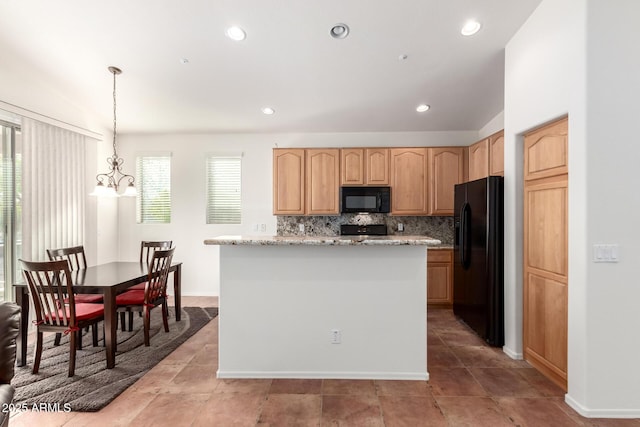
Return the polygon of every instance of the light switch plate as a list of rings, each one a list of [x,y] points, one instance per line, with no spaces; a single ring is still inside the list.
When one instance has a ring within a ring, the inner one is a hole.
[[[616,244],[593,244],[593,262],[613,263],[617,263],[619,259],[619,246]]]

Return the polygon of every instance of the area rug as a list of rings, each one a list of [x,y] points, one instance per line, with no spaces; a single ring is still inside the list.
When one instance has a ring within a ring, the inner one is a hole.
[[[83,338],[83,349],[77,351],[75,373],[74,377],[68,377],[69,343],[64,336],[59,347],[53,345],[54,334],[45,335],[39,374],[31,374],[34,351],[33,344],[28,347],[27,365],[23,367],[16,367],[16,374],[11,384],[16,388],[14,399],[15,406],[32,408],[37,405],[83,412],[91,412],[100,410],[199,330],[218,314],[218,308],[183,307],[181,321],[176,323],[174,309],[170,306],[169,333],[165,333],[163,328],[161,310],[152,310],[150,337],[150,347],[145,347],[142,326],[142,318],[134,314],[133,332],[117,331],[118,342],[116,357],[116,366],[112,369],[106,369],[106,357],[101,334],[98,348],[92,346],[90,332],[85,332]]]

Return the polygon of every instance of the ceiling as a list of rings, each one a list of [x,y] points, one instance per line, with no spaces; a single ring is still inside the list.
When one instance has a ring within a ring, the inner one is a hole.
[[[191,0],[184,2],[173,0],[4,0],[0,17],[0,41],[14,53],[12,58],[29,66],[29,72],[54,85],[64,97],[96,114],[108,129],[112,120],[112,76],[106,68],[113,64],[124,71],[117,79],[117,106],[118,132],[323,132],[452,131],[478,130],[504,109],[504,46],[542,0],[312,0]],[[470,17],[482,22],[482,28],[475,36],[463,37],[459,30]],[[239,25],[248,33],[245,40],[237,43],[224,35],[229,25]],[[350,26],[350,35],[342,40],[329,37],[330,28],[339,22]],[[415,110],[421,102],[432,106],[425,114]],[[260,111],[266,105],[276,110],[269,117]]]

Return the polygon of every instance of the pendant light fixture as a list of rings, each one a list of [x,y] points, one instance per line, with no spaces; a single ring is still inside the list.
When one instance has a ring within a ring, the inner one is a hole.
[[[97,183],[95,189],[90,195],[112,197],[119,197],[118,191],[121,186],[121,181],[125,180],[125,183],[129,182],[122,196],[137,196],[137,191],[135,185],[135,178],[131,175],[127,174],[122,171],[122,167],[124,160],[117,155],[116,134],[116,76],[122,73],[120,69],[111,65],[108,69],[113,75],[113,155],[107,159],[109,172],[105,173],[101,173],[96,176]]]

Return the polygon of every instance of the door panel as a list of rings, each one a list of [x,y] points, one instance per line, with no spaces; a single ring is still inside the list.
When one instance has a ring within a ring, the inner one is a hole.
[[[304,198],[304,187],[305,149],[273,149],[273,169],[274,173],[273,182],[273,208],[274,214],[296,214],[301,215],[305,213]]]
[[[390,181],[389,174],[389,149],[383,148],[376,149],[366,149],[366,185],[373,185],[384,186],[389,185]]]
[[[542,185],[532,185],[527,187],[526,193],[529,220],[527,225],[528,237],[527,249],[529,254],[527,266],[566,277],[568,268],[566,256],[558,256],[567,252],[567,236],[565,232],[567,228],[567,219],[564,213],[567,212],[567,188],[565,182],[561,181]]]
[[[568,174],[566,158],[568,137],[567,132],[568,126],[566,118],[525,135],[524,148],[525,181],[524,186],[524,298],[523,302],[524,344],[524,358],[542,373],[566,391],[567,387],[568,284]]]
[[[307,149],[305,166],[306,170],[306,213],[313,215],[335,215],[339,214],[339,178],[340,180],[339,168],[340,158],[339,149]]]
[[[525,157],[524,180],[538,179],[551,176],[556,176],[568,173],[568,119],[565,119],[549,124],[526,135],[524,145]]]

